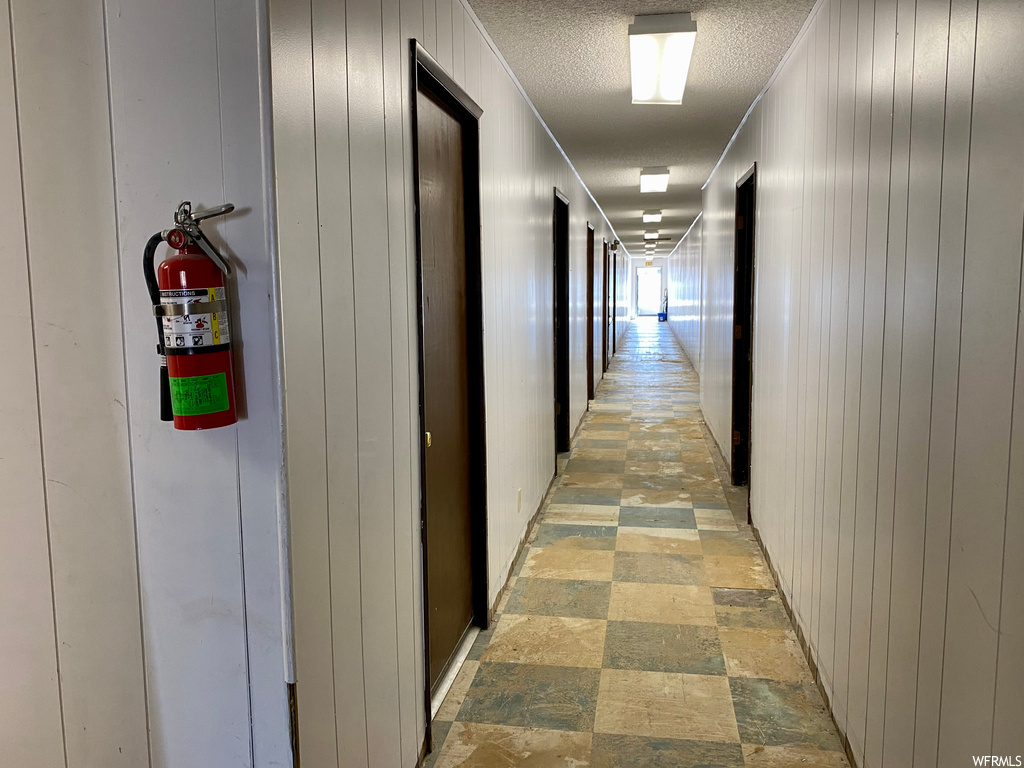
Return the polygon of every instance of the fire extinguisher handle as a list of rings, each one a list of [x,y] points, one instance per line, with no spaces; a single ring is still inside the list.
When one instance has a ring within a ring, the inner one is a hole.
[[[160,357],[160,417],[162,421],[173,421],[173,414],[171,402],[169,379],[164,346],[162,318],[157,315],[156,320],[158,335],[157,353]],[[146,244],[143,259],[143,271],[151,301],[154,306],[160,304],[160,294],[154,264],[156,249],[165,238],[165,233],[159,232],[153,235]]]

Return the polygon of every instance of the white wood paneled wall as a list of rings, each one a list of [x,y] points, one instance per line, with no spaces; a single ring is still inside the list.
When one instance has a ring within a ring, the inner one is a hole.
[[[460,0],[272,0],[270,8],[277,194],[285,369],[285,405],[301,750],[310,765],[390,767],[415,765],[424,736],[419,510],[415,273],[409,39],[417,38],[481,107],[481,173],[487,449],[489,596],[496,600],[554,470],[552,347],[552,217],[555,186],[570,200],[571,418],[575,426],[586,410],[586,223],[595,226],[595,263],[600,266],[602,238],[616,237],[469,9]],[[619,333],[625,330],[627,259],[619,258]],[[599,341],[601,281],[598,273],[595,332]]]
[[[1024,5],[1019,0],[823,0],[723,157],[704,193],[702,402],[709,426],[721,445],[729,445],[735,183],[754,161],[758,163],[752,514],[815,659],[833,711],[861,766],[963,766],[976,754],[1021,755],[1024,706],[1024,327],[1021,313],[1024,180]],[[692,293],[695,278],[681,266],[688,258],[684,244],[678,252],[679,295]]]
[[[684,236],[667,258],[669,300],[668,313],[669,326],[696,370],[700,370],[703,319],[702,312],[702,248],[703,214],[699,214]]]
[[[282,457],[270,209],[266,22],[264,6],[256,0],[107,3],[52,0],[5,0],[0,11],[0,195],[5,236],[0,247],[0,269],[6,293],[2,415],[0,425],[0,708],[0,765],[30,768],[269,766],[290,764],[278,514]],[[236,263],[237,309],[232,332],[244,417],[237,426],[205,433],[182,433],[159,421],[154,325],[141,270],[142,247],[153,232],[168,227],[176,204],[186,198],[201,206],[232,200],[241,212],[210,227]]]

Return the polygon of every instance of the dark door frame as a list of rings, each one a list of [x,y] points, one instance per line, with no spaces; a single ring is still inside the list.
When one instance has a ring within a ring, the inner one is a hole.
[[[602,374],[607,373],[609,362],[609,339],[610,333],[609,296],[610,274],[609,248],[607,239],[603,239],[603,257],[602,262],[603,266],[602,293]]]
[[[570,215],[568,198],[554,187],[553,214],[553,268],[554,398],[555,442],[556,454],[569,451],[571,438],[570,415],[570,354],[569,321],[570,317],[569,262],[570,233],[569,229]]]
[[[610,266],[611,270],[611,292],[610,297],[611,319],[611,355],[615,355],[617,344],[617,285],[618,281],[617,276],[617,253],[613,250],[611,254]]]
[[[753,349],[755,290],[756,163],[736,182],[734,297],[733,309],[734,319],[732,374],[733,381],[731,471],[733,485],[745,485],[749,483],[751,450],[753,374]]]
[[[466,314],[470,404],[470,494],[472,537],[472,589],[473,625],[486,630],[489,623],[489,607],[487,593],[487,521],[485,395],[483,342],[483,291],[481,270],[479,152],[479,119],[483,111],[415,39],[410,39],[410,51],[414,210],[416,246],[418,377],[420,496],[423,602],[424,700],[427,724],[424,749],[431,750],[431,692],[429,662],[429,596],[427,588],[426,464],[425,443],[423,284],[419,186],[419,167],[417,98],[421,91],[444,104],[461,124],[463,131],[463,159],[466,242]]]
[[[586,319],[587,325],[586,338],[587,360],[587,387],[588,409],[589,411],[589,401],[594,399],[595,393],[594,358],[594,309],[595,297],[594,292],[595,284],[594,265],[595,255],[594,251],[595,245],[595,228],[587,222],[587,246],[586,287],[587,305]]]

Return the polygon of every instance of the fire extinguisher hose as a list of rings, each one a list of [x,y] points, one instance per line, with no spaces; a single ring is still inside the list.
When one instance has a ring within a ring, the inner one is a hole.
[[[173,416],[168,371],[164,345],[162,320],[161,316],[156,316],[156,322],[158,334],[157,352],[160,357],[160,417],[162,421],[173,421]],[[164,241],[164,235],[161,231],[151,237],[145,247],[143,259],[143,271],[151,301],[154,306],[160,305],[160,293],[155,271],[154,261],[157,247]]]

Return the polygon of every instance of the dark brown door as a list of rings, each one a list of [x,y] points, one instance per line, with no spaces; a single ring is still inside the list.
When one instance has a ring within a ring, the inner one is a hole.
[[[444,105],[420,91],[417,105],[422,297],[423,423],[429,436],[424,438],[427,611],[430,686],[433,690],[473,620],[473,560],[471,506],[471,446],[469,356],[467,328],[467,268],[462,125]]]
[[[587,258],[586,275],[587,287],[586,291],[587,303],[586,321],[587,325],[586,335],[587,375],[587,393],[588,401],[594,399],[594,319],[595,287],[594,262],[595,232],[593,226],[587,225]]]
[[[567,452],[571,446],[569,397],[570,389],[569,354],[569,204],[556,190],[554,200],[553,233],[553,263],[554,269],[553,286],[554,370],[554,399],[556,452]]]
[[[733,401],[732,480],[735,485],[746,485],[749,480],[751,428],[752,360],[754,277],[755,175],[752,174],[737,186],[734,297],[733,388]]]
[[[610,284],[610,261],[608,243],[604,240],[603,247],[603,269],[602,292],[602,373],[607,372],[610,354],[610,327],[611,323],[610,306],[611,293]]]

